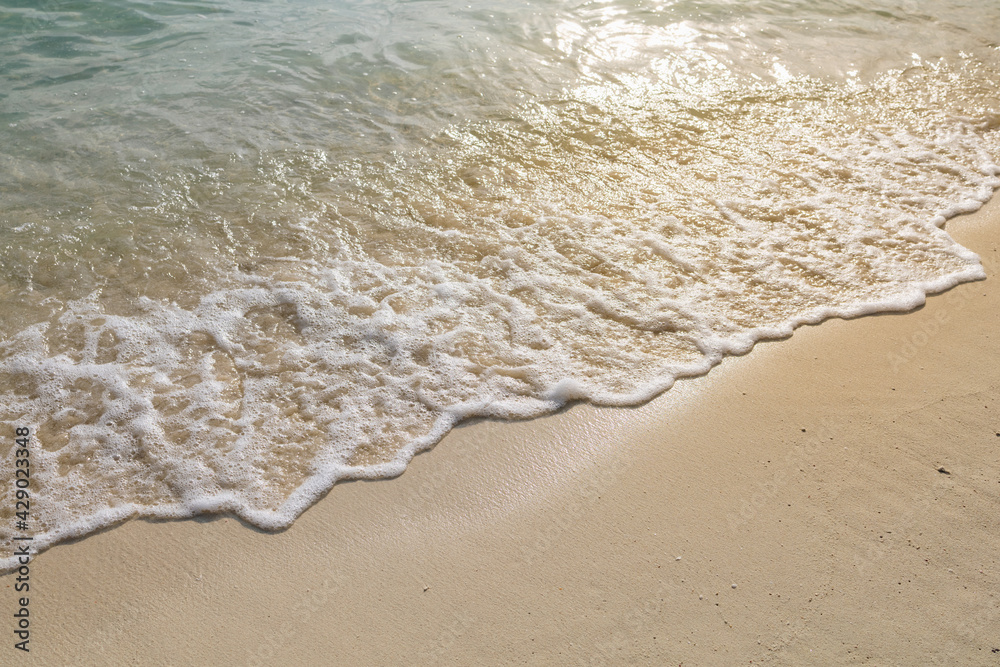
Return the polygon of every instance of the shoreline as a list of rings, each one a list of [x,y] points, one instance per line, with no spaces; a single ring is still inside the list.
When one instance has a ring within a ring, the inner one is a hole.
[[[460,425],[393,480],[341,482],[285,531],[266,534],[225,516],[171,522],[135,521],[48,549],[32,562],[32,664],[42,664],[438,664],[992,664],[1000,619],[1000,390],[1000,337],[997,333],[1000,199],[996,196],[978,212],[948,220],[947,232],[981,256],[989,278],[931,296],[921,309],[801,326],[789,339],[761,342],[747,355],[727,358],[704,377],[682,379],[661,396],[635,408],[600,408],[580,403],[553,415],[520,422],[478,420]],[[11,575],[3,576],[8,609],[16,602]]]

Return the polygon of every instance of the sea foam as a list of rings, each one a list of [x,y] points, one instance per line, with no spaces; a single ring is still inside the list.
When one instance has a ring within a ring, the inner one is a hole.
[[[485,101],[474,117],[437,119],[419,128],[408,125],[403,98],[427,84],[403,62],[374,72],[367,89],[337,89],[347,105],[385,101],[383,109],[351,117],[374,134],[347,144],[320,138],[325,121],[288,131],[297,141],[273,146],[246,127],[256,149],[218,151],[219,136],[169,148],[188,120],[160,114],[148,131],[159,141],[93,149],[93,164],[106,181],[59,168],[46,188],[36,153],[12,159],[20,185],[4,220],[5,271],[0,289],[0,421],[33,429],[32,533],[36,549],[136,516],[179,518],[206,512],[231,512],[264,529],[285,527],[340,479],[392,477],[461,420],[476,416],[527,418],[549,413],[573,400],[631,406],[666,390],[677,378],[704,374],[726,355],[747,353],[758,340],[786,337],[800,324],[917,307],[930,294],[986,277],[976,255],[957,244],[940,228],[949,217],[976,210],[1000,185],[1000,119],[991,57],[958,56],[872,69],[863,77],[801,72],[750,53],[741,69],[698,41],[710,28],[680,21],[642,30],[588,16],[553,49],[576,55],[578,79],[530,84],[531,72],[555,76],[542,57],[529,72],[525,46],[507,34],[511,66],[476,90]],[[7,474],[0,489],[0,536],[12,535],[13,477]],[[288,64],[304,78],[290,88],[306,96],[318,80]],[[483,78],[468,63],[455,91]],[[602,31],[583,51],[572,39]],[[298,124],[302,108],[277,119]],[[152,119],[164,101],[141,108]],[[490,100],[494,84],[510,86]]]

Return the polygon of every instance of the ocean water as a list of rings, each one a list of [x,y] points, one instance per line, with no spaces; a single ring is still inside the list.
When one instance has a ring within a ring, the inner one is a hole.
[[[0,423],[0,538],[24,533],[14,527],[14,427],[32,429],[31,532],[36,549],[132,517],[184,517],[207,511],[232,512],[263,528],[285,527],[339,479],[392,476],[464,418],[540,416],[578,398],[609,405],[634,405],[752,345],[826,318],[914,308],[930,294],[985,275],[977,257],[946,235],[944,220],[979,207],[1000,183],[1000,2],[947,0],[410,1],[344,0],[0,0]]]

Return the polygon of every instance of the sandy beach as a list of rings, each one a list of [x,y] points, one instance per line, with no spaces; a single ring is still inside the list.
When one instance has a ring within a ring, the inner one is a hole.
[[[705,377],[685,380],[649,404],[631,410],[575,405],[554,416],[518,423],[479,421],[456,429],[394,481],[341,483],[286,531],[268,535],[229,517],[158,523],[134,521],[43,553],[32,564],[30,656],[12,648],[13,577],[3,576],[7,627],[2,664],[111,665],[996,665],[1000,663],[1000,338],[998,332],[1000,198],[979,212],[949,221],[948,232],[981,255],[991,278],[935,296],[915,312],[825,322],[726,361]]]

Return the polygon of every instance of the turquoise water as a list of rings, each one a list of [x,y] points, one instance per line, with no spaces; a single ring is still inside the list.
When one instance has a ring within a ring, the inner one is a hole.
[[[915,307],[929,294],[984,275],[977,258],[940,229],[947,217],[979,207],[1000,183],[999,3],[928,2],[276,2],[0,2],[0,422],[31,426],[36,438],[36,540],[42,546],[134,515],[180,517],[204,511],[230,511],[266,528],[285,526],[339,478],[392,476],[463,417],[543,415],[572,399],[634,405],[764,338],[782,337],[806,321]],[[14,504],[3,496],[0,515],[8,520]]]

